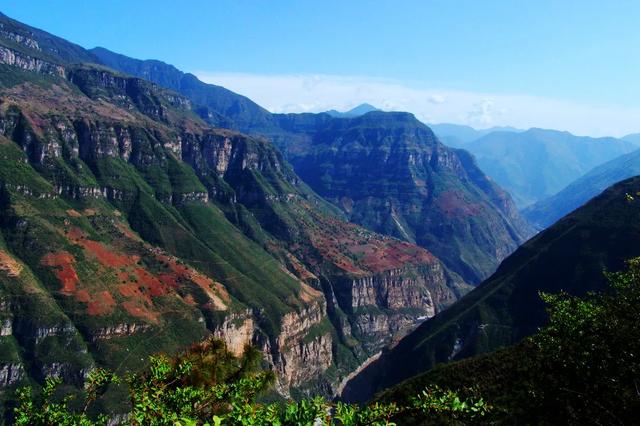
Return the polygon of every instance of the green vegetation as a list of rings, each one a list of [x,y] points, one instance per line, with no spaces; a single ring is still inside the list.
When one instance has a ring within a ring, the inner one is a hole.
[[[330,404],[318,397],[283,404],[258,402],[257,397],[266,390],[275,378],[271,372],[257,370],[261,354],[248,346],[241,358],[232,356],[221,341],[210,339],[193,346],[174,359],[161,355],[151,357],[145,371],[125,377],[130,392],[131,412],[128,425],[382,425],[439,424],[633,424],[640,409],[640,397],[637,391],[640,363],[636,355],[640,349],[640,310],[640,258],[628,261],[628,268],[621,272],[606,274],[610,291],[577,297],[566,294],[540,294],[548,306],[549,324],[534,335],[516,346],[476,358],[440,366],[429,373],[419,376],[383,393],[365,407],[341,403]],[[105,370],[97,369],[89,375],[81,404],[71,405],[72,396],[61,397],[55,392],[60,380],[48,378],[40,396],[34,396],[28,387],[19,390],[15,417],[17,425],[96,425],[106,423],[107,417],[92,414],[91,406],[108,386],[121,379]]]
[[[367,425],[395,425],[397,418],[419,418],[428,424],[466,424],[479,421],[492,410],[482,399],[460,398],[455,392],[437,387],[426,388],[404,405],[392,403],[376,403],[362,407],[343,403],[329,404],[321,398],[308,399],[284,404],[264,404],[256,402],[256,398],[272,384],[275,378],[272,372],[257,370],[261,353],[248,346],[241,357],[234,357],[220,340],[208,339],[202,343],[194,345],[181,355],[172,359],[163,355],[150,356],[148,368],[142,373],[130,375],[124,379],[129,389],[131,409],[127,423],[133,426],[144,425],[154,426],[167,425],[175,426],[218,425],[342,425],[346,426]],[[119,377],[103,369],[96,369],[90,373],[85,384],[83,401],[76,410],[71,407],[72,396],[57,397],[55,391],[61,380],[48,378],[40,396],[35,397],[29,387],[18,389],[18,404],[14,411],[16,426],[42,426],[46,425],[79,426],[105,425],[108,419],[103,413],[92,417],[90,407],[101,395],[108,386],[121,381]]]

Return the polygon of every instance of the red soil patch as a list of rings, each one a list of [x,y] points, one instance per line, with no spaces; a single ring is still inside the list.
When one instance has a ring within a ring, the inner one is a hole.
[[[175,275],[175,278],[169,279],[167,275],[161,276],[161,280],[170,286],[178,286],[177,279],[181,278],[190,280],[201,288],[210,299],[210,304],[219,310],[227,310],[227,305],[232,301],[225,287],[220,283],[214,281],[209,277],[190,267],[177,263],[175,258],[159,254],[156,255],[157,260],[161,262],[166,263]]]
[[[296,277],[302,280],[313,279],[318,278],[310,271],[296,258],[291,253],[286,253],[287,258],[289,262],[290,267],[293,268]],[[287,269],[286,272],[290,272]]]
[[[81,229],[78,227],[73,227],[66,231],[66,236],[75,242],[76,242],[81,239],[86,237],[86,233]]]
[[[135,273],[138,277],[139,281],[142,286],[148,290],[148,294],[153,297],[156,297],[164,295],[168,293],[168,291],[164,285],[153,275],[144,269],[140,268],[135,268]]]
[[[147,296],[142,293],[137,283],[127,283],[125,284],[118,285],[118,291],[123,297],[139,299],[144,299],[150,302]]]
[[[400,268],[408,264],[430,264],[435,261],[435,257],[426,250],[405,242],[397,242],[395,241],[390,244],[366,253],[362,261],[369,268],[375,272],[380,272],[386,270]]]
[[[113,268],[126,267],[135,264],[140,260],[140,256],[130,255],[121,255],[110,250],[103,244],[99,242],[91,240],[83,240],[79,242],[84,248],[97,258],[102,265]]]
[[[76,299],[77,300],[81,302],[88,303],[91,299],[91,298],[87,290],[83,289],[84,290],[78,290],[75,295]]]
[[[44,256],[41,260],[41,264],[51,267],[57,268],[55,274],[59,281],[61,282],[62,286],[61,292],[66,295],[72,295],[76,290],[79,279],[74,267],[75,260],[73,256],[65,251],[57,253],[50,253]]]
[[[322,292],[319,291],[308,285],[304,283],[301,283],[301,287],[300,291],[299,296],[305,303],[310,303],[319,298],[322,297]]]
[[[173,274],[160,274],[159,276],[158,274],[158,279],[164,284],[169,287],[174,288],[178,288],[178,278]]]
[[[89,315],[96,316],[106,315],[111,313],[116,305],[116,302],[112,296],[108,291],[102,291],[96,295],[95,299],[88,303],[87,311]]]
[[[131,315],[151,322],[158,323],[158,313],[152,311],[147,308],[144,304],[139,301],[133,300],[128,300],[122,303],[123,308]]]

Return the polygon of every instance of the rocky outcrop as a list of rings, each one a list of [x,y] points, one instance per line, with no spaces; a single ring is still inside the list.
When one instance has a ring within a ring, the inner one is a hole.
[[[130,336],[131,335],[149,330],[150,326],[147,324],[125,323],[115,324],[111,326],[99,328],[92,331],[91,336],[93,342],[100,340],[110,339],[116,337]]]
[[[0,364],[0,388],[5,388],[13,385],[19,382],[25,375],[25,371],[23,365],[19,363],[9,363],[5,364]]]
[[[37,41],[30,36],[15,33],[10,31],[6,29],[4,24],[0,23],[0,36],[13,41],[14,42],[23,45],[28,48],[38,51],[42,50],[39,45]]]
[[[27,55],[0,45],[0,63],[17,67],[25,70],[39,73],[64,77],[65,73],[64,67],[44,60]]]
[[[287,394],[287,389],[308,383],[319,378],[333,364],[332,345],[332,338],[330,332],[312,338],[308,340],[302,339],[290,340],[288,345],[280,355],[280,362],[277,366],[279,383],[285,387],[280,390]]]
[[[202,203],[206,203],[210,200],[207,192],[190,192],[188,193],[177,194],[180,195],[176,201],[172,196],[172,202],[174,202],[178,205],[195,202]]]
[[[28,335],[35,345],[39,344],[43,340],[48,337],[65,335],[74,334],[77,332],[73,324],[67,323],[65,324],[61,324],[50,326],[40,326],[32,329],[30,334]],[[23,333],[20,333],[24,335],[23,330],[19,330]]]
[[[79,386],[83,385],[85,380],[92,368],[78,369],[78,366],[72,363],[58,362],[53,362],[51,363],[45,364],[40,367],[40,374],[44,377],[53,377],[62,379],[65,383],[74,384]]]
[[[111,102],[125,109],[135,109],[155,120],[166,122],[170,119],[168,115],[171,108],[186,111],[191,111],[191,102],[186,98],[173,92],[165,91],[154,84],[144,80],[114,73],[110,70],[91,66],[70,67],[67,73],[68,80],[76,85],[88,96],[93,99],[107,98]]]
[[[68,198],[77,200],[93,198],[103,198],[111,201],[118,200],[123,200],[125,196],[125,192],[121,190],[111,187],[91,187],[81,186],[65,185],[63,186],[55,186],[55,192],[59,195]]]
[[[229,350],[236,355],[241,355],[245,349],[246,345],[253,344],[256,336],[257,328],[250,310],[246,310],[241,312],[231,313],[225,317],[221,324],[214,326],[212,334],[216,337],[222,339],[226,344]]]
[[[280,391],[286,394],[291,387],[299,386],[319,376],[331,366],[333,361],[332,352],[332,338],[329,331],[320,327],[321,323],[326,320],[326,306],[322,298],[296,311],[286,314],[283,318],[281,324],[281,331],[276,341],[275,351],[272,355],[277,372]]]
[[[0,336],[8,336],[12,335],[13,331],[12,320],[10,319],[6,319],[1,322],[0,327]],[[0,267],[1,269],[1,264]]]
[[[349,307],[353,310],[360,307],[373,306],[392,309],[407,308],[414,308],[424,309],[431,317],[435,312],[435,306],[426,284],[422,281],[426,278],[434,282],[437,278],[432,275],[426,275],[422,277],[408,278],[405,270],[401,269],[387,270],[380,275],[349,279],[350,283],[344,286],[348,293],[341,288],[337,293],[341,306]],[[444,282],[444,275],[440,269],[439,278]]]

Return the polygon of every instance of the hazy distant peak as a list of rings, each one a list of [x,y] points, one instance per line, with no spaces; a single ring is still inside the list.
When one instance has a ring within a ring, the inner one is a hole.
[[[367,103],[363,103],[347,111],[343,112],[338,111],[334,109],[325,112],[333,117],[342,118],[348,118],[357,117],[373,111],[379,111],[381,110]]]
[[[637,145],[640,145],[640,133],[636,133],[634,134],[630,134],[623,137],[622,139],[629,142],[633,143]]]

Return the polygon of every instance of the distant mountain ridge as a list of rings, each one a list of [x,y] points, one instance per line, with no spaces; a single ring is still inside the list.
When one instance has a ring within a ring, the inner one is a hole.
[[[630,134],[623,137],[621,138],[624,140],[628,141],[637,145],[640,146],[640,133],[636,133],[634,134]]]
[[[627,154],[623,155],[593,169],[573,182],[553,196],[542,200],[524,209],[523,214],[528,218],[530,222],[542,229],[546,228],[565,215],[576,209],[594,197],[613,184],[634,176],[640,175],[640,149]]]
[[[481,169],[513,196],[520,209],[554,194],[593,168],[618,156],[632,152],[637,148],[633,143],[613,138],[601,138],[579,137],[566,132],[533,128],[523,132],[493,132],[462,146],[475,156]]]
[[[201,82],[194,74],[184,73],[173,66],[157,60],[138,60],[113,52],[101,47],[97,47],[89,50],[102,64],[119,71],[151,81],[162,86],[176,91],[189,98],[193,103],[199,107],[196,112],[209,123],[217,127],[231,128],[247,132],[253,129],[261,129],[273,126],[273,121],[269,112],[244,96],[235,93],[223,87]]]
[[[501,126],[482,129],[476,129],[470,126],[446,123],[442,123],[438,124],[428,124],[429,126],[440,139],[444,143],[449,146],[456,148],[464,148],[467,144],[476,140],[492,132],[498,131],[515,132],[513,133],[523,132],[523,130],[507,126]]]

